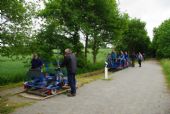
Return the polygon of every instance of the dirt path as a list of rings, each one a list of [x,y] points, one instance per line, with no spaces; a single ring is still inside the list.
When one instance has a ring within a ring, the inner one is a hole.
[[[110,77],[114,79],[107,81],[103,80],[99,80],[86,85],[78,89],[77,96],[71,98],[64,95],[57,96],[46,100],[37,102],[33,105],[21,108],[16,110],[13,114],[170,114],[170,94],[166,86],[165,80],[160,67],[156,61],[148,61],[143,63],[141,68],[137,66],[134,68],[130,68],[122,70],[112,74]]]

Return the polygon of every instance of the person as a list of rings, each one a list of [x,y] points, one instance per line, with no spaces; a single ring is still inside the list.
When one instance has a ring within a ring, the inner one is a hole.
[[[114,49],[113,48],[111,55],[112,61],[115,62],[116,62],[117,55]]]
[[[64,61],[61,63],[61,67],[67,66],[66,67],[67,71],[68,83],[71,89],[71,91],[66,95],[70,97],[76,96],[76,81],[75,77],[77,68],[77,62],[75,54],[72,53],[71,49],[67,48],[68,49],[65,49]]]
[[[43,81],[43,75],[41,71],[41,69],[43,65],[43,64],[40,58],[37,53],[34,53],[32,57],[31,63],[31,67],[27,73],[28,77],[28,80],[32,79],[31,80]]]
[[[34,53],[31,61],[31,69],[37,70],[41,70],[41,69],[43,65],[43,64],[40,58],[37,53]]]
[[[129,63],[129,56],[127,52],[126,50],[124,56],[125,54],[125,61],[127,67]]]
[[[143,59],[143,57],[141,53],[139,52],[137,56],[139,67],[141,67],[141,63]]]
[[[131,61],[132,67],[135,67],[135,61],[136,57],[135,52],[132,52],[130,59],[131,57]]]
[[[125,56],[123,52],[124,51],[120,51],[120,62],[122,67],[124,67],[125,63]]]

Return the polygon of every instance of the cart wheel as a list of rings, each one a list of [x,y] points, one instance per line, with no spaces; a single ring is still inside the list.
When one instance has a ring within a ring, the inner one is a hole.
[[[57,94],[57,90],[56,89],[52,89],[51,92],[52,95],[56,95]]]

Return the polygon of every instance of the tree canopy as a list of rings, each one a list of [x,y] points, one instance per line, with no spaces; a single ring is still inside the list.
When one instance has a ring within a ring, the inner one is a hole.
[[[139,19],[129,19],[128,24],[128,28],[124,33],[123,37],[119,40],[119,42],[117,46],[117,47],[120,51],[121,49],[124,50],[131,52],[139,52],[146,53],[148,50],[150,44],[150,40],[148,36],[147,37],[147,32],[145,28],[145,22],[143,22]]]
[[[130,19],[129,15],[124,13],[120,13],[117,5],[116,0],[44,0],[45,8],[39,11],[35,10],[38,6],[33,3],[29,3],[24,0],[0,0],[2,6],[0,8],[1,18],[0,47],[1,55],[14,55],[19,54],[23,55],[25,54],[29,54],[36,51],[46,58],[50,58],[53,54],[53,50],[61,50],[63,53],[65,48],[71,48],[84,63],[86,62],[87,58],[88,48],[92,49],[93,58],[93,62],[96,63],[96,57],[100,48],[105,46],[107,44],[113,44],[119,50],[123,50],[136,51],[146,52],[150,44],[149,38],[145,29],[145,22],[143,22],[139,19]],[[31,28],[32,20],[38,19],[39,17],[44,21],[39,32],[35,33],[32,33],[33,28]]]
[[[7,56],[21,54],[19,55],[24,55],[27,51],[25,50],[29,50],[28,44],[30,40],[30,36],[31,22],[32,22],[31,17],[33,14],[33,5],[32,3],[28,3],[23,0],[0,0],[0,14],[1,18],[0,25],[0,47],[1,55]]]
[[[170,56],[170,52],[169,54],[170,50],[170,19],[168,19],[163,22],[162,23],[160,26],[154,29],[154,34],[153,43],[153,47],[155,50],[157,57],[162,58],[169,58]]]

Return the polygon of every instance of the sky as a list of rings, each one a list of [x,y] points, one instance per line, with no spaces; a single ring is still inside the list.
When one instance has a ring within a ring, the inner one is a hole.
[[[153,35],[153,29],[154,27],[158,27],[163,21],[169,18],[170,18],[170,0],[119,0],[119,2],[118,6],[121,12],[123,12],[128,13],[130,17],[135,18],[135,17],[140,19],[145,22],[146,22],[146,30],[148,31],[148,35],[151,39],[152,41]]]

